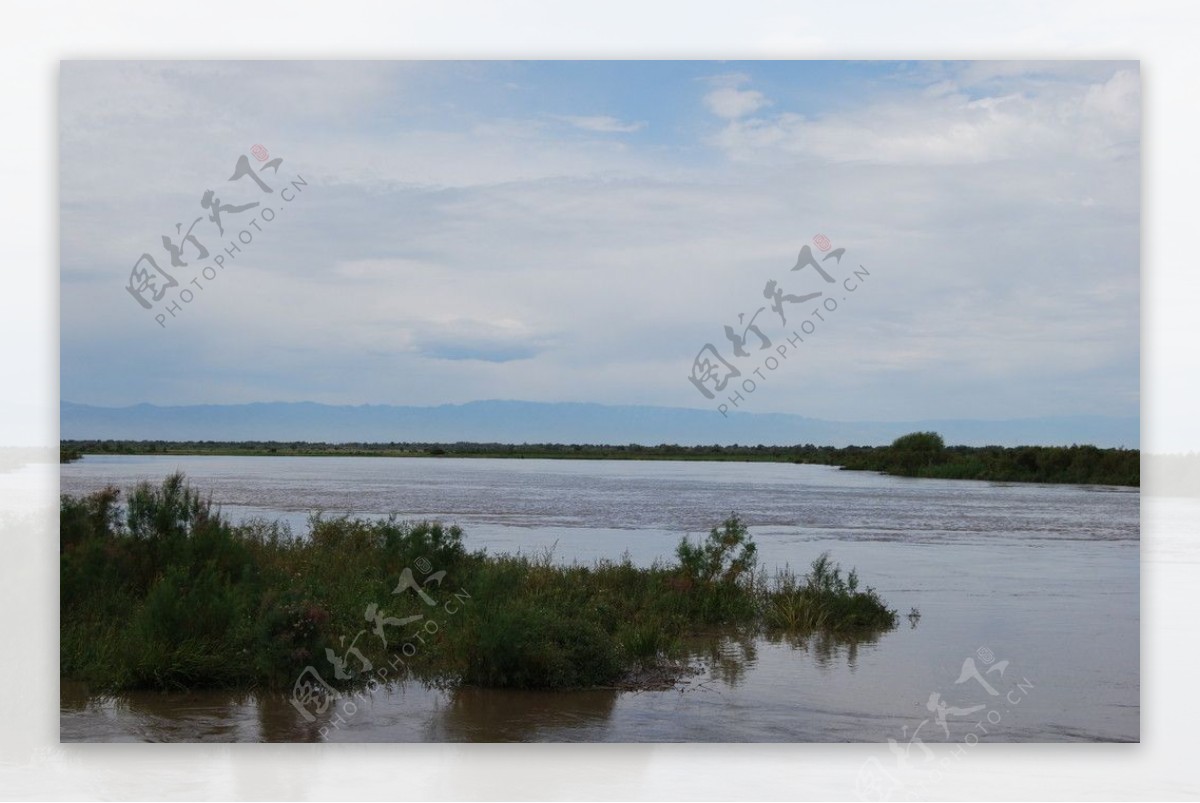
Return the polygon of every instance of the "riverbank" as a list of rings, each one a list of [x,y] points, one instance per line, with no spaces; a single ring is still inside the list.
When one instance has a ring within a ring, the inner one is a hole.
[[[804,578],[785,571],[768,578],[757,563],[757,547],[742,521],[732,515],[700,543],[680,542],[674,563],[637,567],[627,560],[564,566],[544,558],[467,552],[460,529],[435,523],[312,517],[305,537],[296,536],[275,521],[230,525],[204,496],[176,473],[157,486],[140,484],[123,499],[116,489],[61,500],[61,677],[112,690],[148,688],[333,689],[369,682],[383,667],[439,685],[515,689],[565,689],[637,684],[640,677],[661,685],[664,675],[686,671],[681,643],[690,636],[719,631],[869,635],[895,628],[898,615],[856,577],[820,555]]]
[[[88,455],[131,455],[303,457],[424,457],[586,460],[641,460],[762,462],[830,465],[849,470],[875,471],[896,476],[947,479],[1140,487],[1140,450],[1103,448],[1087,445],[1057,446],[946,446],[937,433],[911,433],[886,446],[829,447],[810,444],[789,446],[723,446],[551,444],[445,443],[352,443],[81,440],[63,440],[60,445],[61,462],[70,462]]]

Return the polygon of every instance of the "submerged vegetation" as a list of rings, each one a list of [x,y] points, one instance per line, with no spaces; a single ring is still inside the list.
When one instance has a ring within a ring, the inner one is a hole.
[[[682,540],[674,564],[637,568],[628,559],[585,566],[556,564],[549,553],[535,558],[467,551],[460,528],[433,523],[310,517],[308,536],[296,537],[283,524],[261,521],[235,526],[177,473],[158,486],[139,484],[124,501],[113,487],[81,498],[61,497],[61,676],[107,689],[224,687],[289,689],[310,666],[331,686],[354,685],[371,669],[389,666],[434,683],[529,689],[560,689],[628,683],[631,678],[681,669],[682,641],[712,632],[767,633],[771,638],[811,634],[857,634],[867,639],[896,626],[897,616],[870,588],[859,590],[856,572],[846,575],[823,554],[802,579],[787,571],[768,579],[756,561],[756,548],[744,523],[734,514],[698,544]]]
[[[356,443],[167,441],[67,440],[60,443],[64,454],[123,454],[285,456],[472,457],[531,459],[600,459],[738,461],[836,465],[848,470],[877,471],[899,476],[1020,482],[1140,486],[1140,450],[1104,448],[1087,445],[1057,446],[946,446],[938,433],[920,432],[902,436],[887,446],[828,447],[810,444],[786,446],[714,445],[688,446],[665,444],[654,446],[635,445],[454,443]]]

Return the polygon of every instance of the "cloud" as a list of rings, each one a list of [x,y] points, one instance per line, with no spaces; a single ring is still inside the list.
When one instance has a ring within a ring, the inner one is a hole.
[[[762,306],[765,281],[776,279],[786,294],[810,292],[814,272],[791,273],[799,247],[822,231],[872,274],[769,380],[753,395],[751,408],[846,420],[1137,412],[1140,88],[1135,64],[1069,63],[1062,65],[903,65],[856,85],[853,64],[840,68],[836,97],[807,96],[800,108],[780,88],[779,69],[798,85],[819,85],[802,62],[711,79],[708,65],[643,66],[637,85],[595,99],[612,116],[555,118],[544,100],[561,79],[520,71],[521,92],[504,91],[513,70],[438,63],[395,68],[272,64],[64,65],[62,84],[62,397],[101,404],[290,400],[430,404],[497,398],[704,406],[685,378],[692,359],[706,342],[729,352],[723,328]],[[238,154],[257,141],[284,158],[281,175],[304,174],[309,187],[244,249],[163,330],[122,289],[134,259],[196,210],[200,193],[225,181]],[[303,111],[288,111],[293,85],[314,95]],[[625,133],[644,118],[653,136],[602,136]],[[569,88],[573,101],[589,94],[584,81]],[[779,327],[766,331],[777,345],[790,334]]]
[[[786,111],[774,115],[743,120],[744,114],[728,113],[729,123],[714,137],[714,143],[734,159],[756,161],[808,159],[881,164],[975,164],[992,161],[1038,159],[1049,165],[1053,158],[1100,160],[1137,157],[1140,141],[1140,98],[1137,68],[1125,68],[1085,82],[1020,83],[1013,80],[1012,73],[999,70],[985,74],[984,84],[947,80],[929,83],[913,91],[902,91],[872,103],[814,117]]]
[[[424,322],[416,326],[412,342],[416,351],[426,357],[442,360],[473,360],[495,363],[505,363],[532,358],[545,351],[547,344],[545,338],[535,336],[528,328],[519,322],[508,320],[484,320],[452,319],[454,320]]]
[[[754,90],[741,90],[730,87],[714,89],[705,95],[704,100],[705,104],[713,114],[725,119],[737,119],[753,113],[770,103],[761,92]]]
[[[631,133],[641,130],[646,126],[646,122],[638,122],[626,123],[616,118],[609,116],[565,116],[558,118],[578,128],[589,131],[604,133]]]

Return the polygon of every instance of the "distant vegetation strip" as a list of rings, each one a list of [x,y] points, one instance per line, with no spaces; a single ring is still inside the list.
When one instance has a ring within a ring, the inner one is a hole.
[[[390,666],[392,678],[413,676],[429,683],[499,688],[557,689],[626,684],[687,672],[684,639],[715,632],[870,639],[897,626],[897,614],[852,570],[847,574],[822,554],[803,577],[783,569],[768,578],[746,525],[734,514],[699,541],[681,540],[673,562],[638,568],[627,559],[584,565],[556,564],[549,554],[536,558],[467,550],[460,528],[432,522],[311,517],[308,534],[294,536],[286,525],[265,521],[233,525],[178,473],[158,485],[142,483],[124,495],[113,487],[84,497],[62,496],[60,514],[60,661],[62,677],[104,689],[229,687],[289,690],[308,701],[316,688],[350,688]]]
[[[1089,445],[1055,446],[946,446],[940,434],[920,431],[896,439],[891,445],[834,447],[809,444],[788,446],[750,445],[641,445],[452,443],[360,443],[168,441],[62,440],[59,454],[63,463],[87,454],[293,456],[462,457],[533,459],[599,459],[773,462],[832,465],[849,470],[877,471],[897,476],[1015,482],[1140,486],[1140,451],[1135,449],[1100,448]]]

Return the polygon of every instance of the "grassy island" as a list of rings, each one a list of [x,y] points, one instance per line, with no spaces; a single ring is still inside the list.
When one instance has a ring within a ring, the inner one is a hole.
[[[561,689],[626,684],[681,669],[681,642],[691,636],[733,629],[740,633],[873,635],[895,627],[898,615],[851,571],[846,575],[823,554],[804,577],[784,572],[768,578],[757,562],[755,545],[743,522],[733,514],[699,543],[682,540],[672,564],[639,568],[626,559],[587,566],[556,564],[550,559],[467,551],[460,528],[435,523],[312,517],[303,537],[272,521],[233,526],[178,473],[156,486],[143,483],[122,496],[116,488],[61,500],[61,674],[99,689],[292,688],[306,672],[331,688],[351,687],[372,672],[390,666],[432,683],[502,688]]]

